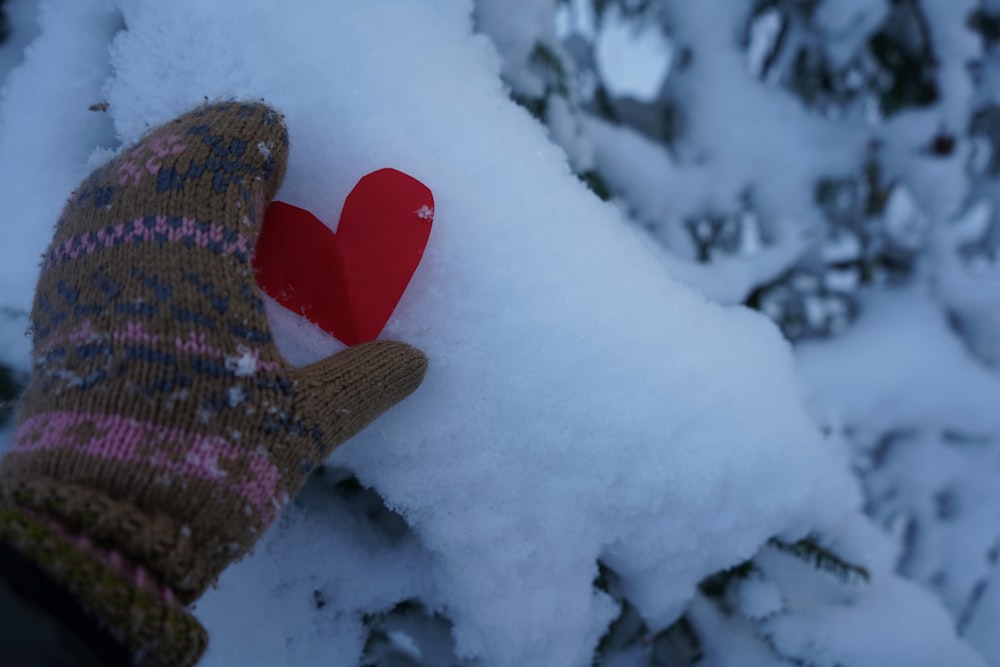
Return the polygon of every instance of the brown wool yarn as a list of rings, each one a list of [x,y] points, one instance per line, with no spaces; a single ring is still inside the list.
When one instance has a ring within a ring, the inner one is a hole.
[[[146,664],[192,664],[205,648],[204,632],[184,607],[203,593],[229,563],[245,555],[310,473],[335,447],[418,387],[427,365],[424,355],[403,343],[379,342],[360,345],[306,368],[290,368],[274,345],[250,261],[265,207],[281,183],[288,149],[287,132],[280,115],[263,104],[233,102],[202,107],[161,126],[84,181],[61,213],[54,240],[44,256],[32,314],[34,351],[34,372],[21,404],[13,445],[0,464],[0,537],[74,592]]]

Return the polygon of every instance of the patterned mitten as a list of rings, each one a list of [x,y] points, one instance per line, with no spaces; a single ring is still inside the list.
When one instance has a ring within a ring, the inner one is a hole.
[[[61,215],[53,242],[45,255],[33,309],[34,372],[21,405],[12,446],[0,464],[0,538],[66,588],[143,664],[186,665],[198,661],[208,638],[187,608],[233,561],[245,555],[314,468],[338,445],[419,386],[427,363],[422,353],[402,343],[378,342],[358,346],[301,370],[287,365],[274,345],[250,261],[265,207],[280,185],[289,144],[281,115],[260,104],[225,103],[200,108],[154,130],[137,145],[92,174],[74,194]]]

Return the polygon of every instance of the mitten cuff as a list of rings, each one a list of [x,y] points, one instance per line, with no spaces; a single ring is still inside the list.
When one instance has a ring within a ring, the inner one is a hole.
[[[38,567],[45,575],[71,593],[108,634],[129,649],[137,666],[188,666],[197,663],[207,645],[207,633],[198,621],[174,596],[170,589],[161,585],[142,569],[123,558],[119,553],[98,548],[88,539],[70,534],[59,525],[20,509],[0,507],[0,540]]]
[[[70,533],[84,535],[94,544],[113,549],[129,561],[139,566],[156,579],[167,584],[175,596],[186,605],[197,599],[214,580],[220,567],[213,567],[204,554],[214,549],[220,550],[216,542],[229,536],[216,534],[203,539],[201,548],[197,548],[190,529],[185,529],[165,513],[147,513],[129,503],[116,500],[103,493],[83,486],[38,475],[7,475],[0,489],[0,504],[19,508],[33,516],[44,516],[63,527]]]

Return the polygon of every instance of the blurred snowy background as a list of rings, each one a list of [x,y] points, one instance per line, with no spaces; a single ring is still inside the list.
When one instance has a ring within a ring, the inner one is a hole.
[[[333,456],[251,557],[229,570],[196,609],[213,636],[206,665],[473,665],[678,667],[1000,665],[1000,57],[1000,3],[995,0],[383,0],[377,2],[225,0],[0,0],[0,398],[12,401],[32,365],[26,323],[37,264],[63,200],[87,171],[152,126],[210,98],[263,97],[287,114],[293,159],[280,197],[336,220],[340,201],[362,174],[385,165],[406,170],[431,186],[439,205],[428,255],[385,334],[426,350],[432,368],[420,392]],[[278,342],[294,364],[339,348],[307,324],[272,307]]]

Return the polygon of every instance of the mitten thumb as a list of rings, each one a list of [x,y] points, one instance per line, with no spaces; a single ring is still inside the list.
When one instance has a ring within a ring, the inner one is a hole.
[[[296,387],[297,410],[305,420],[319,428],[324,446],[317,464],[335,448],[415,390],[422,381],[427,365],[427,359],[423,353],[407,344],[390,341],[378,341],[358,345],[308,366],[292,371],[291,375]]]

